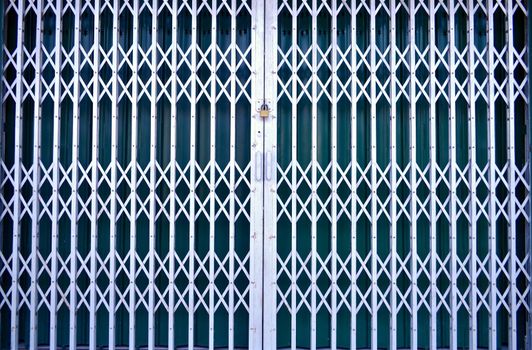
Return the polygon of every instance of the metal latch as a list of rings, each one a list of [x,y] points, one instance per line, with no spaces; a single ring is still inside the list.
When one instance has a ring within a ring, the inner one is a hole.
[[[262,102],[264,103],[260,106],[259,113],[260,111],[260,117],[263,118],[268,118],[270,110],[266,102]]]

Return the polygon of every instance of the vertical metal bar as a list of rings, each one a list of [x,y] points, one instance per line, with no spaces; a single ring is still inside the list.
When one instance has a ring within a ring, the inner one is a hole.
[[[151,42],[151,62],[150,67],[151,71],[150,90],[150,113],[151,117],[150,124],[150,178],[149,217],[149,288],[148,323],[148,350],[154,350],[155,344],[155,247],[155,241],[156,229],[155,225],[156,209],[156,165],[157,125],[157,60],[158,52],[157,37],[158,1],[154,0],[151,5],[152,15]]]
[[[6,93],[4,92],[4,88],[0,89],[0,99],[2,102],[2,106],[0,109],[0,135],[3,135],[0,138],[0,166],[0,183],[4,184],[5,174],[5,170],[3,165],[5,165],[6,147],[6,143],[4,138],[5,130],[6,115],[3,103],[5,98]],[[7,27],[4,20],[5,12],[5,6],[0,6],[0,28],[5,31]],[[0,72],[3,77],[4,71],[4,53],[0,57]],[[6,50],[4,40],[4,35],[0,35],[0,47],[2,51]],[[3,241],[0,245],[0,257],[5,258],[4,244]],[[10,319],[5,321],[0,321],[0,327],[6,325],[10,326]],[[3,203],[0,203],[0,212],[5,212],[7,206]],[[1,193],[3,194],[3,185]],[[3,228],[0,232],[4,232]],[[2,87],[4,84],[2,81]]]
[[[189,184],[190,188],[189,201],[189,241],[188,264],[188,276],[189,280],[188,293],[188,349],[193,350],[194,346],[194,297],[195,293],[194,286],[194,276],[195,272],[194,268],[195,256],[194,245],[195,247],[195,212],[196,196],[195,192],[196,184],[196,149],[195,147],[196,141],[196,76],[197,72],[196,67],[196,61],[197,49],[196,45],[197,39],[197,5],[196,0],[192,0],[191,19],[191,25],[192,29],[191,38],[191,73],[192,77],[191,84],[190,107],[191,111],[190,132],[190,143]]]
[[[311,186],[312,190],[311,201],[311,292],[311,320],[310,345],[312,350],[316,350],[317,324],[317,292],[316,288],[317,278],[317,189],[317,149],[318,145],[317,140],[317,53],[317,0],[312,0],[312,9],[311,13],[312,17],[312,54],[311,69],[312,89],[311,93],[312,103],[312,139],[311,143],[312,147],[311,154]]]
[[[39,197],[41,161],[41,103],[41,94],[42,88],[41,81],[42,59],[42,34],[41,30],[42,26],[42,0],[37,0],[36,7],[36,23],[35,36],[36,40],[35,47],[35,70],[34,103],[34,122],[33,145],[33,178],[32,182],[33,186],[32,199],[32,223],[31,264],[30,329],[29,335],[30,335],[29,343],[30,350],[36,350],[38,342],[37,336],[38,318],[38,297],[39,292],[38,283],[39,255],[39,220],[40,204]]]
[[[53,143],[53,175],[52,214],[52,228],[51,251],[52,258],[51,271],[51,279],[50,314],[50,349],[55,350],[57,347],[57,296],[58,260],[58,238],[59,230],[58,226],[59,214],[59,193],[60,172],[59,168],[60,144],[60,121],[61,77],[61,54],[62,48],[61,43],[62,29],[61,31],[62,9],[62,0],[58,0],[56,4],[55,34],[54,91],[54,122],[53,128],[54,132]]]
[[[79,115],[80,75],[79,69],[80,65],[80,30],[81,0],[75,0],[74,46],[74,57],[73,78],[74,82],[73,105],[72,138],[72,166],[71,181],[72,191],[71,196],[70,251],[70,316],[69,321],[70,325],[69,340],[69,345],[70,349],[76,349],[77,322],[77,290],[76,286],[77,276],[77,255],[78,233],[78,170],[79,164],[78,160],[79,148]]]
[[[397,184],[396,176],[397,167],[396,134],[397,130],[396,121],[396,86],[397,82],[396,71],[396,0],[390,0],[390,70],[391,74],[390,81],[390,185],[391,191],[390,214],[390,236],[391,249],[390,276],[391,280],[390,311],[391,316],[390,325],[390,349],[397,349],[397,260],[398,256],[397,251]]]
[[[370,129],[370,140],[371,148],[370,152],[371,163],[370,167],[371,173],[371,252],[371,346],[372,350],[377,350],[377,336],[378,319],[377,300],[377,292],[378,288],[377,281],[377,197],[376,189],[377,185],[377,159],[376,144],[377,138],[376,127],[377,129],[376,120],[376,17],[375,0],[371,0],[370,11],[370,102],[371,106],[370,111],[371,124]]]
[[[450,131],[449,136],[450,140],[449,145],[450,165],[449,169],[450,207],[450,285],[451,289],[450,300],[451,315],[450,316],[450,350],[457,350],[457,329],[458,325],[457,318],[457,248],[456,244],[457,226],[457,219],[456,208],[457,204],[456,187],[456,173],[457,169],[456,148],[456,86],[456,82],[455,71],[456,67],[455,58],[456,49],[455,44],[455,5],[454,0],[449,0],[448,4],[449,24],[449,71],[450,75],[449,80],[449,129]]]
[[[532,62],[532,50],[529,49],[532,47],[532,34],[531,15],[532,9],[527,1],[525,12],[526,15],[527,37],[523,44],[528,46],[524,67],[525,66],[528,72],[527,77],[526,98],[527,96],[526,114],[524,118],[526,125],[528,131],[532,123],[532,110],[530,107],[530,96],[531,90],[530,75],[530,62]],[[532,310],[532,288],[529,288],[527,294],[527,304],[529,312],[526,318],[527,325],[525,328],[526,335],[525,348],[532,348]],[[530,257],[532,254],[532,245],[531,224],[529,219],[526,224],[525,233],[525,251],[528,255],[525,272],[530,276],[532,275],[532,261],[530,261]],[[525,139],[525,147],[528,146],[528,150],[524,152],[525,154],[527,172],[526,180],[530,183],[532,171],[532,164],[531,160],[532,156],[532,133],[527,132],[527,136]],[[530,201],[532,201],[532,191],[529,190],[527,194],[528,203],[526,207],[526,214],[529,218],[532,217],[532,205],[530,205]]]
[[[508,244],[510,257],[509,262],[510,302],[509,301],[510,313],[508,329],[508,348],[512,349],[518,347],[517,338],[517,295],[516,282],[516,211],[516,187],[515,174],[516,170],[515,157],[515,105],[514,88],[515,84],[514,71],[515,66],[514,61],[514,56],[513,15],[514,11],[513,0],[507,0],[506,12],[507,18],[507,25],[506,29],[507,35],[507,70],[508,74],[507,87],[507,139],[508,179],[509,194],[508,211],[509,220],[508,235]]]
[[[468,136],[469,152],[469,189],[470,193],[469,208],[470,224],[469,229],[470,273],[470,278],[471,284],[469,301],[470,305],[469,326],[470,324],[469,341],[469,345],[472,349],[477,348],[477,296],[478,292],[476,279],[477,275],[477,210],[476,177],[477,173],[476,154],[476,115],[475,56],[475,49],[474,42],[475,38],[474,13],[475,0],[468,0],[468,93],[469,97],[468,112],[468,126],[469,132]]]
[[[524,67],[525,66],[528,72],[527,76],[526,93],[527,100],[525,121],[528,131],[532,123],[532,110],[530,106],[531,83],[530,82],[530,62],[532,62],[532,50],[529,49],[532,47],[532,27],[531,22],[532,9],[527,1],[525,8],[527,31],[526,29],[527,37],[523,44],[528,46]],[[527,294],[527,304],[529,312],[526,318],[527,325],[525,328],[526,335],[525,348],[532,348],[532,288],[529,288]],[[532,275],[532,261],[530,261],[530,256],[532,256],[532,243],[531,224],[530,219],[526,222],[525,235],[525,251],[528,255],[525,272],[530,276]],[[525,139],[525,145],[528,149],[525,154],[527,172],[526,180],[530,183],[532,172],[532,161],[531,163],[532,154],[532,133],[527,132],[527,136]],[[530,205],[530,201],[532,201],[532,191],[529,190],[527,194],[528,203],[526,207],[526,214],[529,218],[532,217],[532,205]]]
[[[94,6],[94,31],[93,54],[93,70],[92,115],[92,133],[91,186],[92,190],[91,199],[91,236],[90,259],[90,288],[89,333],[89,350],[96,350],[96,333],[97,321],[96,317],[97,305],[97,287],[96,280],[98,272],[97,267],[97,261],[98,257],[97,250],[98,222],[98,176],[99,128],[99,95],[100,91],[99,86],[100,48],[99,44],[100,22],[100,0],[96,0]]]
[[[489,290],[489,315],[490,319],[489,324],[489,345],[490,349],[497,349],[497,287],[496,283],[497,267],[496,240],[496,201],[495,184],[496,180],[495,145],[495,115],[494,96],[495,92],[494,79],[494,35],[493,30],[494,26],[493,9],[493,0],[488,0],[487,18],[488,32],[487,44],[488,48],[488,132],[489,188],[489,232],[488,236],[489,242],[489,281],[490,285]]]
[[[214,335],[215,291],[215,242],[214,237],[216,230],[215,224],[216,218],[215,211],[216,191],[216,102],[217,98],[216,89],[216,71],[218,50],[217,45],[217,17],[218,5],[217,0],[213,0],[211,4],[211,13],[212,23],[210,57],[210,67],[211,71],[210,92],[209,96],[210,102],[210,145],[209,168],[209,186],[210,190],[209,201],[209,296],[209,349],[214,349]]]
[[[236,0],[231,0],[231,36],[230,69],[231,73],[230,82],[230,94],[231,98],[230,107],[230,152],[229,169],[230,173],[229,216],[229,292],[228,315],[228,348],[232,350],[234,347],[234,304],[235,290],[234,286],[235,252],[235,171],[236,161],[235,157],[236,135],[236,44],[236,15],[237,11]]]
[[[357,130],[357,102],[356,92],[357,88],[356,79],[356,61],[357,57],[356,46],[356,33],[357,27],[356,14],[357,0],[351,0],[351,41],[350,45],[351,49],[351,90],[350,94],[351,104],[351,122],[350,126],[351,138],[351,171],[350,175],[351,189],[351,206],[350,210],[351,222],[351,253],[351,261],[350,278],[351,282],[350,303],[350,345],[351,349],[356,349],[357,331],[356,321],[358,308],[357,299],[357,249],[356,245],[357,241],[357,204],[356,200],[357,196]]]
[[[12,264],[11,297],[11,350],[18,349],[19,325],[19,315],[18,311],[19,299],[19,260],[20,256],[19,251],[21,232],[20,234],[21,190],[21,167],[23,166],[21,161],[22,155],[22,125],[23,75],[23,59],[24,15],[25,11],[24,6],[24,0],[19,0],[17,12],[17,34],[16,73],[17,71],[16,84],[15,119],[15,127],[14,170],[14,196],[13,219]]]
[[[113,350],[115,347],[115,334],[116,320],[115,316],[116,308],[116,232],[117,200],[117,140],[118,99],[118,78],[117,74],[118,66],[118,36],[119,16],[120,6],[118,0],[113,0],[113,25],[112,64],[112,68],[111,121],[111,183],[110,206],[110,246],[109,259],[110,263],[109,272],[109,326],[108,341],[109,349]]]
[[[291,126],[292,128],[291,182],[292,193],[291,196],[291,260],[291,276],[292,282],[290,296],[291,294],[291,349],[296,349],[297,321],[297,285],[294,281],[297,275],[297,197],[297,187],[298,171],[297,166],[298,162],[297,153],[297,144],[298,140],[297,135],[298,126],[297,115],[297,75],[298,59],[297,36],[298,31],[297,18],[297,0],[292,0],[292,7],[291,12],[292,18],[292,39],[291,52],[292,84],[291,96],[292,118]]]
[[[177,35],[178,8],[177,0],[173,0],[171,9],[172,13],[172,28],[171,59],[171,92],[170,109],[171,119],[170,142],[170,204],[169,227],[169,275],[168,326],[168,350],[175,349],[175,336],[174,332],[175,322],[175,263],[176,254],[175,250],[176,192],[176,139],[177,117]]]
[[[409,123],[410,145],[410,215],[411,225],[410,229],[411,269],[410,273],[411,277],[411,333],[410,346],[414,349],[418,349],[418,337],[417,333],[418,321],[418,291],[417,282],[418,270],[417,265],[418,261],[417,248],[417,196],[416,192],[417,188],[417,172],[416,145],[417,141],[416,126],[416,63],[415,25],[416,0],[409,0],[409,74],[410,72],[409,85],[410,119]]]
[[[437,337],[436,328],[437,312],[436,297],[437,293],[436,276],[436,260],[437,256],[436,245],[436,173],[436,101],[435,96],[436,92],[435,79],[436,81],[435,51],[436,47],[435,34],[435,0],[430,0],[429,3],[429,64],[430,75],[429,80],[429,103],[430,101],[429,129],[430,175],[429,173],[430,191],[430,235],[429,239],[430,245],[430,300],[429,304],[430,308],[430,349],[436,349],[436,343]]]
[[[338,169],[337,152],[337,68],[337,52],[338,48],[337,41],[337,0],[332,0],[331,13],[332,17],[331,54],[331,71],[332,75],[331,80],[332,87],[331,96],[331,161],[331,169],[332,173],[331,184],[332,189],[331,194],[332,198],[331,207],[331,234],[332,238],[331,247],[331,287],[332,291],[331,298],[331,349],[335,350],[337,346],[337,337],[336,333],[338,308],[337,307],[337,296],[338,292],[337,285],[337,230],[337,203],[338,199],[337,194],[337,173]]]
[[[5,128],[4,124],[6,119],[4,107],[0,108],[0,135],[5,135]],[[0,164],[4,164],[4,161],[6,153],[6,143],[3,137],[0,137],[0,158],[1,156]],[[5,31],[7,26],[6,27],[4,17],[5,15],[5,6],[0,6],[0,28]],[[3,76],[4,72],[5,60],[3,53],[0,57],[0,72]],[[0,166],[0,182],[3,183],[5,176],[5,171],[4,167]],[[0,34],[0,48],[5,51],[5,43],[4,36]],[[3,88],[0,91],[0,98],[3,104],[3,102],[6,94]],[[0,211],[4,212],[5,208],[5,204],[0,202]],[[0,251],[3,252],[4,244],[0,242]],[[2,326],[5,322],[0,321],[0,326]]]
[[[262,347],[270,350],[277,349],[276,317],[277,313],[277,164],[276,160],[277,148],[277,119],[276,115],[277,107],[277,55],[278,51],[277,38],[277,3],[273,1],[253,1],[257,9],[257,38],[254,46],[255,50],[253,63],[258,74],[254,86],[255,95],[251,97],[260,107],[261,97],[267,100],[272,117],[264,121],[256,114],[252,121],[252,135],[256,138],[255,151],[272,152],[272,178],[263,180],[263,187],[260,182],[253,183],[256,179],[252,171],[252,186],[258,191],[255,195],[257,199],[255,209],[256,213],[255,234],[260,237],[255,238],[253,263],[257,265],[264,264],[264,279],[263,288],[256,291],[260,299],[255,299],[262,307],[264,318],[264,327],[263,336],[253,345],[258,348]],[[260,210],[262,206],[261,197],[264,201],[264,213]],[[262,127],[264,131],[264,138],[259,137]],[[260,315],[257,324],[261,324]],[[264,247],[260,246],[264,241]]]
[[[129,350],[135,350],[136,321],[135,317],[136,301],[136,290],[135,286],[136,274],[136,252],[137,230],[136,220],[137,218],[137,155],[138,127],[138,77],[139,25],[139,0],[133,0],[133,25],[132,38],[133,42],[132,59],[132,80],[133,78],[132,89],[131,124],[131,175],[130,225],[129,277],[130,279],[129,290],[129,342]]]

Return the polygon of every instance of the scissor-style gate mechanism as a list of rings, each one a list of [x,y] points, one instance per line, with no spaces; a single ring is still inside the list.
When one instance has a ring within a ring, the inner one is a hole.
[[[101,349],[302,348],[318,349],[456,349],[461,348],[522,349],[531,347],[530,174],[528,7],[522,0],[8,0],[3,3],[2,103],[0,189],[0,349],[77,348]]]

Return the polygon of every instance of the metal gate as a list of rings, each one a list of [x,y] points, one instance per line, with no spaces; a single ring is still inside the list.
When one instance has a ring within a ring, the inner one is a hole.
[[[2,237],[0,267],[0,348],[75,347],[103,348],[248,347],[261,347],[262,287],[262,186],[251,161],[257,148],[262,147],[262,124],[255,114],[256,102],[262,97],[261,73],[262,35],[256,34],[262,23],[262,8],[253,1],[112,1],[23,0],[4,2],[4,24],[3,107],[5,120],[2,165]]]
[[[527,14],[524,1],[401,0],[368,1],[287,0],[266,2],[266,93],[276,118],[266,121],[266,154],[276,160],[272,179],[266,178],[265,201],[264,339],[266,348],[485,348],[523,348],[530,310],[529,229],[528,79]]]
[[[37,348],[291,348],[499,348],[520,349],[530,345],[530,183],[529,154],[528,11],[526,1],[470,0],[346,0],[5,0],[3,6],[2,119],[0,223],[0,349]]]

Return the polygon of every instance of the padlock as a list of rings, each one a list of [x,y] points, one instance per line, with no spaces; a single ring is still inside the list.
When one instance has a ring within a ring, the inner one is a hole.
[[[268,118],[269,114],[269,108],[267,104],[265,103],[263,103],[260,108],[260,117],[263,118]]]

